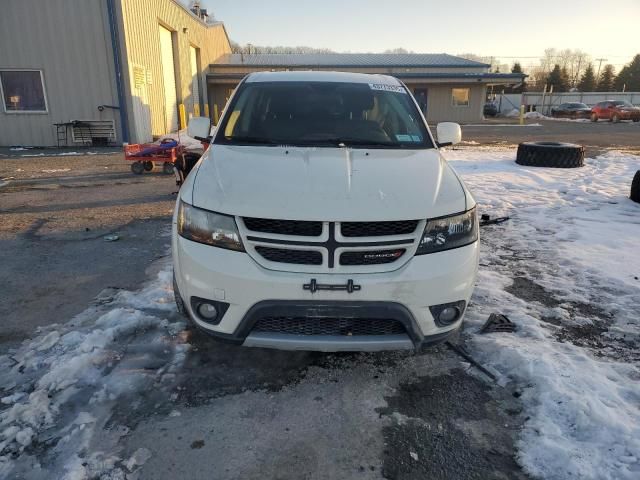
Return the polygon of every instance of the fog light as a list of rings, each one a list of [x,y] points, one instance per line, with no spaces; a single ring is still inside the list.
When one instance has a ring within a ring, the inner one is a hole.
[[[450,303],[432,306],[429,308],[436,324],[440,327],[450,326],[461,318],[464,312],[466,305],[466,301],[459,301]]]
[[[438,318],[441,323],[445,324],[449,324],[453,322],[458,318],[460,314],[460,310],[456,307],[447,307],[440,313]]]
[[[207,303],[203,303],[198,306],[198,313],[202,318],[206,320],[211,321],[216,319],[218,315],[218,310],[214,305]]]

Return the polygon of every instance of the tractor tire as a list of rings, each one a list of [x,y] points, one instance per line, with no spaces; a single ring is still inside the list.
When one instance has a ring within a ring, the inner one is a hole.
[[[517,155],[516,163],[525,166],[555,168],[576,168],[584,166],[584,147],[580,145],[556,142],[524,142],[519,145]]]
[[[640,204],[640,170],[638,171],[637,171],[633,179],[631,189],[630,199],[635,202]]]
[[[139,175],[143,173],[145,168],[142,162],[136,161],[131,164],[131,171],[135,174]]]
[[[144,170],[148,172],[152,171],[154,167],[154,163],[151,161],[145,161],[143,165],[144,165]]]

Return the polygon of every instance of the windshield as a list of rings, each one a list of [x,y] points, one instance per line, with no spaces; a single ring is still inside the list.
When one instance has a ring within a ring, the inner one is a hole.
[[[617,100],[614,102],[610,102],[612,103],[617,107],[634,107],[629,102],[625,102],[621,100]]]
[[[581,108],[588,108],[586,104],[582,103],[570,103],[572,104],[568,104],[568,108],[576,108],[574,109]]]
[[[248,82],[242,84],[219,127],[215,143],[241,145],[279,145],[328,147],[345,146],[357,148],[406,148],[415,149],[434,148],[428,133],[413,100],[404,87],[391,85],[327,82]]]

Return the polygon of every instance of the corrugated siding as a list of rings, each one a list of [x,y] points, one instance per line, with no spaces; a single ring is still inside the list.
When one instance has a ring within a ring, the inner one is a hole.
[[[153,0],[153,7],[148,0],[122,0],[120,4],[129,73],[132,82],[132,65],[138,65],[148,69],[150,83],[147,88],[153,136],[165,135],[164,89],[160,59],[159,24],[174,32],[177,49],[176,56],[176,76],[178,103],[183,103],[187,106],[192,105],[192,87],[194,83],[192,78],[190,56],[190,45],[200,49],[201,71],[201,85],[207,84],[205,76],[209,65],[231,51],[224,27],[220,25],[206,26],[173,0]],[[204,98],[200,100],[206,103],[208,99]]]
[[[244,64],[259,66],[319,67],[323,66],[336,67],[373,67],[377,68],[384,67],[443,67],[452,68],[463,67],[482,68],[487,69],[490,65],[446,54],[387,54],[365,53],[325,53],[321,54],[235,54],[227,55],[218,63],[235,65]]]
[[[482,112],[486,93],[486,86],[482,85],[476,85],[462,84],[440,85],[426,84],[422,87],[428,88],[427,113],[427,120],[430,122],[438,122],[447,121],[464,123],[465,122],[474,122],[482,120],[483,116]],[[452,104],[452,88],[470,88],[470,103],[468,107],[454,107]],[[420,88],[421,86],[412,84],[411,87]]]
[[[432,67],[410,67],[406,68],[392,67],[368,67],[362,66],[340,67],[324,67],[318,66],[311,69],[315,71],[337,71],[361,73],[390,75],[406,73],[444,73],[451,74],[474,73],[484,73],[488,70],[482,67],[478,68],[462,67],[454,68]],[[238,73],[247,74],[253,72],[262,71],[309,70],[309,67],[287,67],[283,66],[265,67],[253,67],[250,65],[236,65],[230,66],[213,64],[210,67],[210,73]]]
[[[0,101],[0,145],[29,145],[48,146],[57,143],[53,123],[79,119],[83,120],[98,119],[106,120],[115,119],[118,125],[118,111],[109,109],[99,112],[98,105],[118,105],[110,35],[105,0],[2,0],[0,7],[0,68],[27,69],[41,69],[43,73],[49,112],[45,114],[6,114]]]

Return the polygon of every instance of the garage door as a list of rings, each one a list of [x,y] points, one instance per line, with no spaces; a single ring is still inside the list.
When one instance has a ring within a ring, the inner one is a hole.
[[[172,32],[160,26],[161,63],[163,72],[163,79],[165,98],[165,111],[166,133],[174,132],[178,130],[178,114],[176,88],[173,40]]]
[[[190,47],[191,68],[192,82],[192,104],[193,106],[192,111],[194,115],[199,116],[200,114],[200,89],[199,80],[198,57],[198,50],[194,47]]]

